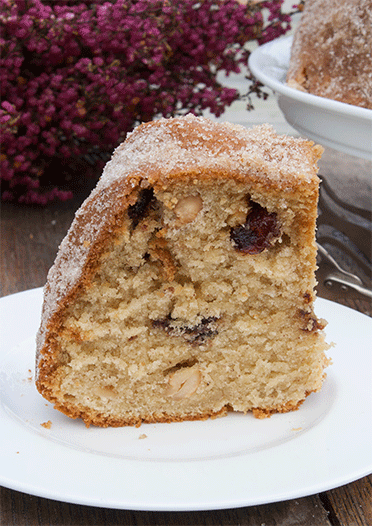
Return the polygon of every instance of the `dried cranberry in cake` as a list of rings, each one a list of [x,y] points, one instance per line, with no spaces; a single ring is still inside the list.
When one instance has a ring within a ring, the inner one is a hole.
[[[233,242],[236,249],[246,254],[258,254],[268,248],[272,245],[272,241],[280,235],[280,225],[275,212],[269,213],[266,208],[253,201],[249,201],[250,209],[247,216],[245,224],[233,227],[230,232],[230,237]]]
[[[152,324],[154,328],[160,328],[166,331],[170,335],[179,336],[183,336],[188,342],[200,345],[204,343],[207,339],[215,337],[218,333],[214,325],[217,318],[213,317],[202,318],[201,322],[197,325],[192,326],[182,325],[179,324],[168,315],[166,318],[159,320],[154,320]]]
[[[144,188],[140,193],[136,203],[128,208],[128,215],[132,222],[131,229],[134,230],[142,219],[146,216],[151,205],[156,199],[154,196],[154,192],[152,188]]]
[[[326,324],[325,320],[317,318],[312,311],[309,312],[304,310],[300,310],[299,313],[299,317],[304,320],[304,325],[302,329],[304,331],[314,332],[315,331],[321,331],[325,328]]]
[[[205,342],[209,338],[215,337],[218,333],[214,326],[214,322],[218,319],[214,317],[209,317],[207,318],[203,318],[199,324],[185,329],[185,339],[193,343],[201,344]]]

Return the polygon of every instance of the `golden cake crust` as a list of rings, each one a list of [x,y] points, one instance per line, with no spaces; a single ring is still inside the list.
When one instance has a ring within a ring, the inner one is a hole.
[[[85,406],[80,411],[74,406],[65,403],[63,404],[56,402],[54,408],[69,417],[74,419],[81,418],[85,423],[88,428],[91,425],[102,427],[111,427],[134,426],[139,427],[143,424],[160,423],[167,423],[187,421],[197,421],[218,418],[226,415],[231,409],[227,404],[218,411],[207,412],[194,415],[192,414],[179,417],[167,414],[166,412],[146,415],[136,418],[124,418],[108,417],[95,411],[89,412]],[[255,418],[262,419],[269,417],[273,414],[278,413],[285,413],[298,410],[306,398],[297,402],[290,401],[283,404],[268,408],[253,408],[252,412]],[[51,402],[55,401],[53,395],[48,398]],[[314,391],[305,393],[305,397],[309,396]],[[46,395],[45,390],[42,394]]]
[[[291,52],[290,66],[287,75],[287,82],[288,86],[319,96],[362,107],[372,109],[372,5],[370,0],[331,0],[326,2],[322,0],[306,0],[305,7],[298,27],[295,32]]]

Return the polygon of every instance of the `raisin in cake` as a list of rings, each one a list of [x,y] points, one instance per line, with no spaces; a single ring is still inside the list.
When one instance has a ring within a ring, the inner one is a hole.
[[[305,91],[312,94],[363,107],[372,109],[372,5],[371,0],[306,0],[304,11],[295,33],[292,46],[290,64],[287,76],[287,84],[291,87]]]
[[[308,394],[321,388],[326,363],[323,324],[313,313],[316,255],[314,235],[317,210],[318,184],[316,164],[322,149],[305,140],[276,135],[270,126],[260,126],[248,131],[242,127],[190,116],[141,124],[116,150],[95,189],[79,210],[51,268],[45,288],[42,321],[37,340],[37,387],[42,395],[68,416],[82,418],[87,425],[111,426],[138,425],[142,422],[168,422],[222,415],[229,411],[252,412],[258,417],[296,409]]]

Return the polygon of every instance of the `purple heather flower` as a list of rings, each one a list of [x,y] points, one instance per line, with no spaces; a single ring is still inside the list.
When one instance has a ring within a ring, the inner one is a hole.
[[[79,166],[76,178],[98,177],[103,163],[96,153],[110,152],[137,123],[159,116],[169,116],[191,112],[199,114],[206,109],[219,116],[238,96],[236,90],[222,87],[217,80],[218,71],[238,72],[241,64],[246,64],[249,53],[244,45],[253,39],[263,43],[284,33],[289,29],[290,16],[282,12],[282,0],[272,0],[246,6],[234,0],[181,0],[175,3],[168,0],[103,0],[99,2],[52,0],[0,0],[0,16],[2,24],[0,67],[1,93],[0,118],[2,150],[0,158],[3,200],[42,205],[57,199],[64,200],[71,198],[70,182],[72,166]],[[95,164],[84,162],[85,157],[94,155]],[[253,90],[261,94],[256,83],[252,80]]]

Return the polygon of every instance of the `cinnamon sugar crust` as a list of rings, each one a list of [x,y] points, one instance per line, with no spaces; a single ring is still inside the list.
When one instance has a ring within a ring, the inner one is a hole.
[[[321,324],[313,312],[316,260],[315,231],[318,191],[317,162],[323,149],[307,141],[278,135],[267,125],[249,131],[239,126],[217,123],[190,115],[182,118],[164,119],[139,126],[114,153],[95,189],[78,211],[49,273],[45,289],[41,324],[37,338],[37,389],[60,411],[73,418],[82,418],[87,425],[111,426],[138,425],[142,422],[166,422],[200,419],[223,415],[229,410],[252,412],[257,417],[296,409],[309,393],[321,389],[327,346]],[[245,251],[240,243],[256,244],[254,251]]]
[[[372,109],[372,5],[370,0],[331,0],[327,2],[320,0],[307,0],[300,22],[296,30],[292,46],[290,64],[287,76],[287,84],[291,87],[323,97],[365,108]]]

